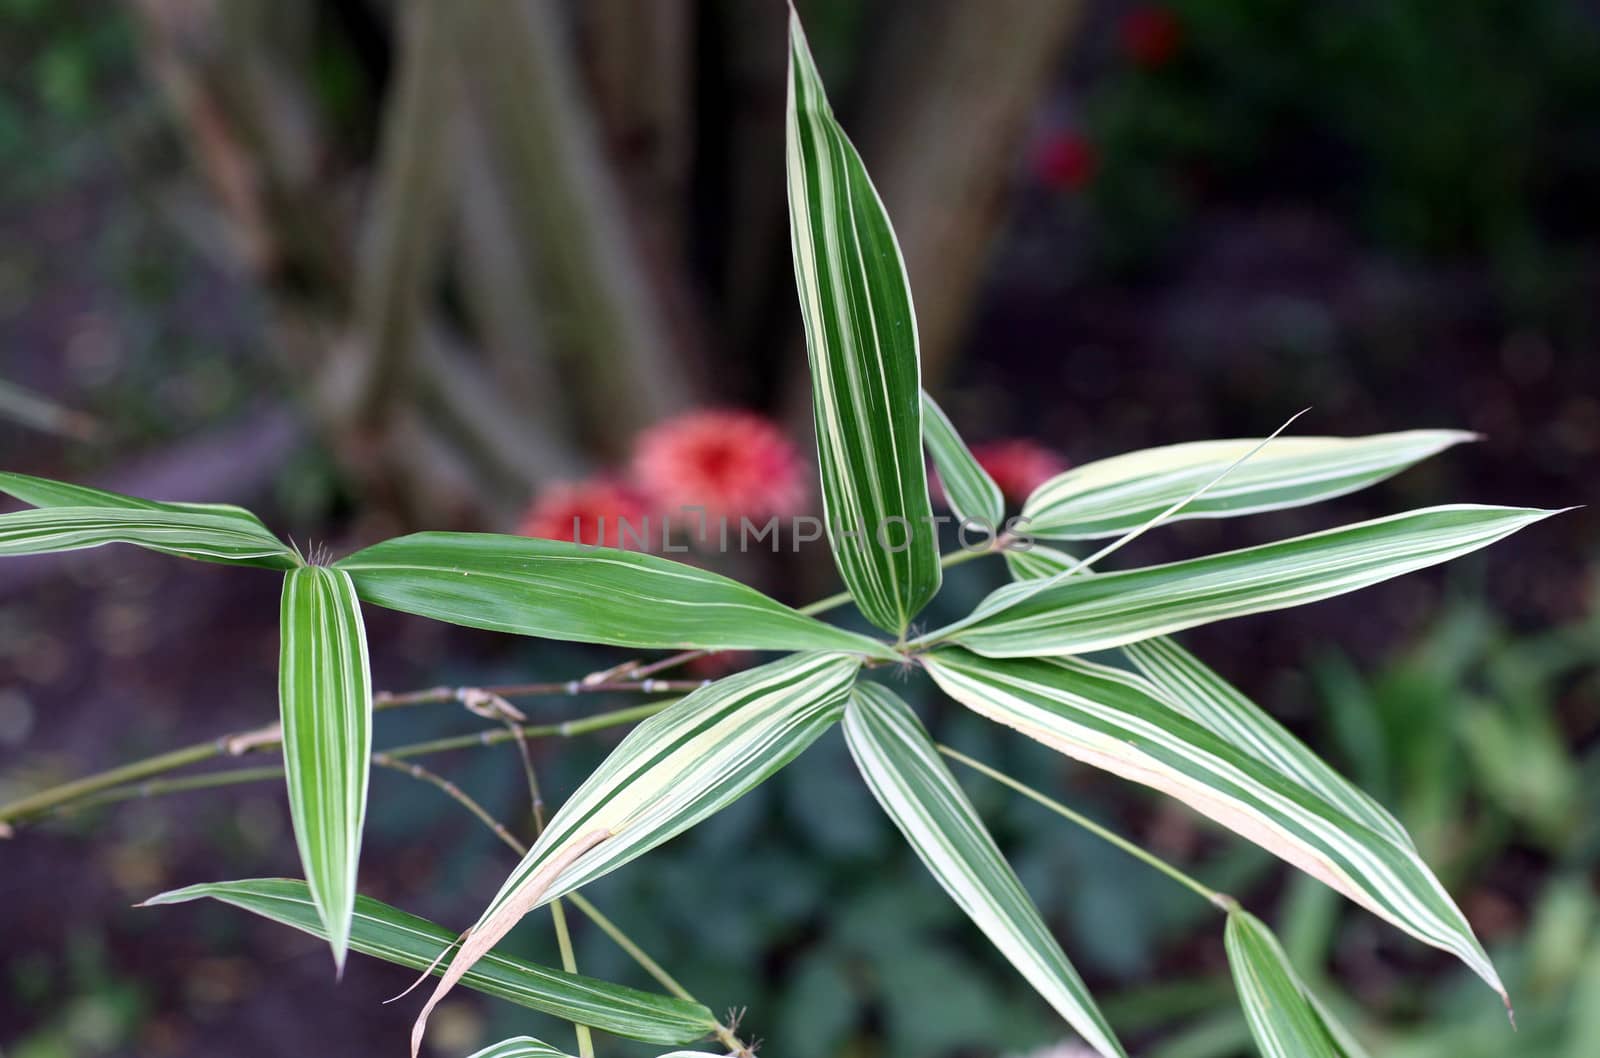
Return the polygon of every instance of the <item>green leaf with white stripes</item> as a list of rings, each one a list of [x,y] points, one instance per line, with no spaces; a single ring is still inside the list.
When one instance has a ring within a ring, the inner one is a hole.
[[[1004,519],[1004,498],[999,486],[976,459],[944,412],[931,396],[923,392],[923,439],[938,473],[949,508],[957,517],[988,528],[991,532],[998,533]]]
[[[462,978],[461,985],[516,1004],[631,1039],[666,1045],[689,1043],[716,1029],[713,1013],[702,1004],[619,985],[498,954],[488,954]],[[349,943],[354,951],[416,970],[442,973],[443,957],[454,945],[457,938],[441,926],[365,896],[356,897]],[[196,885],[162,894],[146,901],[144,906],[167,905],[212,898],[326,940],[328,935],[304,882],[296,879],[258,879]]]
[[[1086,576],[1061,575],[1002,586],[980,602],[969,617],[921,638],[920,643],[955,642],[990,657],[1061,656],[1104,649],[1224,619],[1287,608],[1326,599],[1470,553],[1559,511],[1454,504],[1423,509],[1263,545],[1164,565]]]
[[[237,506],[216,504],[164,503],[22,474],[0,472],[0,491],[37,509],[0,515],[0,555],[21,555],[82,549],[115,543],[127,543],[178,556],[223,563],[289,570],[300,563],[294,552],[277,538],[251,513]]]
[[[771,776],[838,719],[860,663],[855,657],[809,653],[796,655],[731,676],[694,692],[637,726],[561,807],[469,933],[414,1025],[412,1051],[417,1054],[428,1015],[456,981],[528,912],[610,872],[714,814]]]
[[[1298,506],[1353,492],[1382,481],[1451,446],[1477,438],[1475,434],[1452,430],[1416,430],[1360,437],[1279,437],[1170,520],[1228,517]],[[1258,444],[1257,439],[1199,441],[1133,452],[1075,467],[1045,482],[1030,496],[1022,511],[1030,534],[1044,538],[1079,539],[1114,536],[1136,528],[1200,486]]]
[[[1121,648],[1143,676],[1176,708],[1281,776],[1329,802],[1394,844],[1398,852],[1416,855],[1414,843],[1401,824],[1384,807],[1336,771],[1261,708],[1169,637],[1158,637]]]
[[[1169,794],[1318,879],[1423,942],[1455,954],[1504,997],[1505,989],[1462,914],[1410,845],[1370,826],[1364,816],[1351,814],[1342,803],[1290,779],[1184,713],[1141,676],[1076,659],[991,659],[953,648],[924,655],[925,667],[946,694],[978,713],[1013,728],[1073,758]]]
[[[815,419],[827,529],[837,565],[861,612],[875,624],[898,635],[939,589],[941,570],[922,454],[922,411],[918,337],[906,271],[889,219],[857,153],[834,118],[797,14],[791,10],[786,162],[793,257],[812,376]]]
[[[884,687],[862,683],[853,690],[842,725],[853,757],[877,800],[942,887],[1043,998],[1100,1054],[1110,1058],[1125,1058],[1125,1051],[1004,857],[909,706]]]
[[[1232,973],[1250,1029],[1263,1058],[1368,1058],[1365,1052],[1333,1018],[1299,978],[1276,938],[1261,921],[1240,909],[1229,912],[1225,933],[1225,945]]]
[[[524,1036],[505,1040],[474,1053],[468,1058],[572,1058],[567,1053],[531,1037]],[[722,1058],[708,1052],[679,1050],[663,1055],[658,1058]]]
[[[685,649],[832,650],[892,657],[885,644],[809,617],[727,577],[652,555],[567,542],[496,534],[427,532],[388,540],[339,560],[334,567],[348,573],[364,601],[445,622],[516,634],[639,648]]]
[[[356,593],[349,575],[339,570],[307,565],[286,575],[282,600],[279,686],[283,752],[292,824],[309,889],[327,931],[336,964],[341,973],[351,928],[370,767],[372,692],[366,637]]]

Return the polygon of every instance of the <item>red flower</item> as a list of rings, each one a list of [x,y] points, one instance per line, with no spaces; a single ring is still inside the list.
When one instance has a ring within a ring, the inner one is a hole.
[[[1067,469],[1070,463],[1058,453],[1027,439],[1006,439],[972,446],[973,456],[995,481],[1006,498],[1014,503],[1021,503],[1042,483]]]
[[[1075,133],[1063,132],[1046,139],[1039,147],[1035,157],[1035,171],[1040,182],[1049,187],[1064,190],[1078,190],[1088,185],[1098,168],[1098,153],[1093,144]]]
[[[1182,29],[1178,18],[1169,8],[1153,5],[1135,7],[1120,20],[1119,31],[1123,51],[1134,64],[1145,69],[1156,69],[1165,65],[1174,57],[1181,43]]]
[[[561,482],[554,484],[538,496],[523,517],[517,532],[526,536],[586,544],[616,547],[648,547],[650,509],[644,497],[634,488],[613,478],[602,477],[580,482]]]
[[[726,650],[713,652],[696,657],[685,664],[685,673],[693,678],[706,679],[718,679],[750,664],[753,657],[752,652],[740,650]]]
[[[636,444],[632,470],[643,488],[665,508],[704,507],[707,517],[744,517],[759,518],[796,513],[804,508],[806,497],[803,465],[793,445],[772,422],[752,413],[734,410],[706,410],[686,414],[645,431]]]

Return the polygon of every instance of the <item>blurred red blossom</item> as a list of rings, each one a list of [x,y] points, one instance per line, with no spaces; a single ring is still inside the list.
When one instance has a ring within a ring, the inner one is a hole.
[[[1167,64],[1177,52],[1182,40],[1182,27],[1175,13],[1168,8],[1157,5],[1142,5],[1131,10],[1120,20],[1119,31],[1123,51],[1134,64],[1145,69],[1157,69]]]
[[[795,447],[772,422],[756,414],[738,410],[716,409],[691,412],[649,429],[637,440],[632,470],[641,487],[662,506],[672,508],[675,519],[680,507],[704,507],[707,517],[766,517],[799,513],[806,503],[805,468]]]
[[[693,678],[706,679],[716,679],[750,665],[754,656],[750,651],[734,650],[725,650],[699,655],[685,664],[685,673]]]
[[[631,485],[611,477],[598,477],[584,481],[555,483],[538,496],[524,515],[518,529],[520,535],[592,545],[648,547],[646,518],[651,512],[646,497]],[[624,537],[622,531],[623,520],[630,529]]]
[[[995,481],[1006,498],[1013,503],[1021,503],[1042,483],[1067,469],[1071,465],[1063,456],[1051,449],[1027,439],[1005,439],[971,446],[973,456]]]
[[[1093,179],[1098,166],[1098,153],[1092,143],[1075,132],[1059,132],[1044,139],[1036,150],[1034,164],[1036,177],[1044,186],[1061,190],[1080,190]]]

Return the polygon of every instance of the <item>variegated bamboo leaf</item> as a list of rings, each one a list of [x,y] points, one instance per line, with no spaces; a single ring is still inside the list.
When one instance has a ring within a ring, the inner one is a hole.
[[[1125,645],[1122,649],[1135,666],[1175,707],[1291,781],[1307,787],[1403,846],[1414,846],[1411,838],[1389,812],[1359,788],[1332,769],[1309,748],[1256,704],[1167,636]],[[1023,579],[1050,576],[1073,567],[1077,560],[1058,550],[1038,546],[1026,552],[1006,552],[1014,578]]]
[[[1163,565],[1088,576],[1065,576],[1007,584],[987,596],[967,618],[921,638],[920,643],[954,642],[990,657],[1062,656],[1109,648],[1211,622],[1323,600],[1470,553],[1558,511],[1454,504],[1422,509],[1264,545]]]
[[[357,596],[348,574],[338,570],[310,565],[286,574],[281,613],[280,690],[282,742],[291,818],[310,893],[326,928],[336,965],[341,972],[350,934],[370,770],[372,693],[366,638]]]
[[[1455,430],[1417,430],[1352,438],[1332,437],[1279,438],[1169,520],[1227,517],[1298,506],[1356,491],[1381,481],[1453,445],[1476,439],[1477,435]],[[1243,439],[1194,442],[1133,452],[1075,467],[1039,486],[1022,510],[1030,534],[1045,538],[1078,539],[1113,536],[1132,530],[1191,492],[1260,442]]]
[[[1239,909],[1229,913],[1225,934],[1225,945],[1232,973],[1251,1033],[1264,1058],[1367,1058],[1366,1054],[1343,1027],[1339,1026],[1299,978],[1272,932],[1253,916]]]
[[[1293,782],[1171,705],[1152,684],[1133,674],[1075,659],[992,659],[948,648],[924,656],[925,666],[944,692],[975,711],[1034,738],[1071,757],[1167,793],[1312,875],[1421,941],[1455,954],[1504,997],[1504,988],[1464,917],[1411,846],[1397,842],[1310,788]]]
[[[702,1004],[619,985],[494,953],[485,956],[461,980],[463,986],[579,1024],[649,1043],[673,1045],[692,1042],[717,1028],[714,1015]],[[356,897],[349,943],[354,951],[416,970],[442,972],[443,956],[453,948],[457,939],[441,926],[365,896]],[[165,893],[146,901],[144,906],[166,905],[211,898],[327,940],[328,934],[304,881],[286,879],[259,879],[196,885]]]
[[[415,1056],[430,1012],[456,981],[528,912],[613,870],[716,813],[776,772],[838,719],[859,663],[853,656],[799,654],[732,676],[692,693],[635,728],[559,810],[470,931],[417,1020],[411,1040]]]
[[[1398,848],[1415,850],[1414,843],[1401,824],[1384,807],[1336,771],[1261,708],[1169,637],[1159,637],[1123,647],[1124,653],[1152,685],[1175,707],[1289,781],[1309,790],[1394,843]]]
[[[551,540],[492,534],[428,532],[388,540],[340,560],[334,567],[349,573],[364,601],[441,621],[516,634],[639,648],[830,650],[889,656],[887,647],[867,637],[822,623],[719,574],[647,554]]]
[[[233,505],[159,502],[23,474],[0,472],[0,491],[38,509],[0,515],[0,555],[30,554],[88,548],[113,543],[127,543],[174,555],[221,563],[288,569],[300,564],[294,552],[275,537],[254,514]]]
[[[923,393],[923,431],[924,443],[938,472],[948,506],[957,517],[978,524],[997,534],[1005,517],[1003,493],[988,472],[980,465],[945,414],[932,397]]]
[[[859,684],[852,694],[842,723],[851,753],[876,798],[939,883],[1032,986],[1101,1056],[1124,1058],[1126,1053],[1016,876],[910,708],[889,690],[874,684]]]
[[[834,118],[797,14],[791,10],[786,152],[792,250],[812,376],[815,419],[827,529],[840,574],[864,615],[878,626],[899,634],[937,591],[942,576],[922,454],[922,404],[917,330],[905,268],[886,212],[857,153]]]

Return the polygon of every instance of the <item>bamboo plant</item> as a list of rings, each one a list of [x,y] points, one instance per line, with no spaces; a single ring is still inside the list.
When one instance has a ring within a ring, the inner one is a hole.
[[[840,725],[864,783],[941,886],[1022,976],[1096,1054],[1119,1058],[1127,1052],[950,771],[951,759],[1036,797],[1196,890],[1224,914],[1223,942],[1254,1039],[1271,1058],[1354,1056],[1364,1052],[1294,973],[1268,927],[1228,896],[981,763],[941,745],[877,672],[918,667],[952,700],[1072,758],[1166,793],[1322,882],[1413,938],[1456,955],[1508,1003],[1498,975],[1465,918],[1395,818],[1169,636],[1201,624],[1323,600],[1478,550],[1555,512],[1462,504],[1416,510],[1272,543],[1163,565],[1103,572],[1095,566],[1135,536],[1176,519],[1230,517],[1308,504],[1377,483],[1471,436],[1433,429],[1355,438],[1311,437],[1210,441],[1148,450],[1081,466],[1040,486],[1022,511],[1030,539],[1110,542],[1084,558],[1002,532],[985,553],[1004,557],[1013,578],[957,622],[916,635],[911,625],[940,588],[942,568],[972,554],[939,555],[923,455],[930,453],[957,516],[996,527],[1005,515],[998,489],[921,386],[916,322],[902,258],[886,213],[857,153],[834,118],[797,17],[791,16],[786,157],[793,260],[809,355],[827,537],[848,595],[796,610],[723,576],[647,554],[495,534],[426,532],[385,541],[343,557],[303,555],[240,507],[151,501],[17,474],[0,475],[0,488],[32,508],[0,517],[0,554],[25,554],[127,543],[186,558],[268,570],[283,577],[279,723],[239,739],[182,750],[0,807],[0,826],[27,822],[65,805],[122,797],[131,785],[216,754],[279,747],[304,878],[202,883],[151,898],[158,906],[209,897],[326,939],[339,969],[350,949],[439,976],[414,1023],[411,1053],[420,1052],[430,1012],[458,983],[573,1022],[581,1054],[593,1053],[589,1028],[670,1047],[712,1038],[730,1054],[751,1049],[582,897],[581,888],[706,819],[792,762],[825,730]],[[677,654],[627,664],[566,688],[687,693],[552,728],[525,725],[506,697],[548,688],[457,689],[384,696],[373,691],[361,603],[478,629]],[[370,768],[376,763],[433,783],[492,827],[523,856],[479,917],[460,935],[358,893],[358,866]],[[639,723],[524,847],[469,797],[413,760],[456,739],[373,754],[375,711],[454,698],[505,723],[504,741]],[[597,921],[672,994],[648,993],[576,974],[559,909],[564,899]],[[496,953],[496,944],[532,910],[552,907],[565,968],[547,968]],[[779,651],[780,659],[704,684],[654,677],[702,651]],[[848,600],[884,635],[861,635],[817,618]],[[478,1058],[564,1054],[525,1036],[480,1051]],[[1119,666],[1084,658],[1116,649]]]

